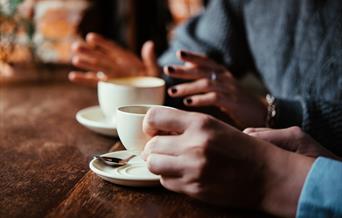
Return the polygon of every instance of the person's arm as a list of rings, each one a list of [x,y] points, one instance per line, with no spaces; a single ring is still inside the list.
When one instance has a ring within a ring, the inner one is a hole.
[[[211,1],[207,8],[199,15],[191,19],[186,23],[177,29],[169,48],[159,59],[159,65],[164,66],[174,64],[182,64],[175,55],[178,50],[190,50],[194,52],[202,53],[227,67],[236,74],[240,74],[245,72],[254,68],[252,57],[249,50],[245,32],[244,33],[243,21],[239,13],[240,5],[231,1]],[[238,73],[236,69],[239,69]]]
[[[315,159],[313,158],[287,151],[262,140],[251,137],[224,123],[209,116],[198,113],[191,113],[170,108],[155,107],[149,110],[144,119],[143,128],[145,133],[152,137],[145,147],[142,156],[146,161],[150,171],[161,176],[161,184],[167,189],[185,194],[203,201],[213,204],[230,207],[245,208],[261,210],[276,216],[287,217],[295,217],[299,197],[306,177]]]
[[[315,141],[298,127],[291,127],[286,129],[250,128],[244,130],[244,133],[262,140],[267,141],[284,149],[293,152],[309,157],[317,158],[307,176],[303,182],[300,197],[297,204],[297,217],[340,217],[342,214],[342,164],[342,158],[337,156],[330,152]],[[291,175],[296,178],[293,171]],[[285,198],[286,194],[283,195]]]
[[[274,126],[276,128],[286,128],[292,126],[301,126],[304,131],[310,135],[320,143],[336,154],[342,156],[342,146],[337,146],[342,140],[342,102],[334,102],[316,99],[316,100],[301,99],[295,100],[277,99],[276,106],[277,104],[277,113]]]
[[[342,162],[330,159],[324,158],[318,158],[314,163],[307,177],[299,199],[299,203],[297,208],[297,212],[296,216],[299,218],[310,217],[315,217],[319,218],[328,217],[342,217]]]

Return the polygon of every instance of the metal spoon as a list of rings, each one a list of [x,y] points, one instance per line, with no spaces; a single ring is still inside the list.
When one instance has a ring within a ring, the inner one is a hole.
[[[99,160],[105,164],[111,166],[116,167],[123,166],[127,164],[129,160],[136,156],[137,155],[132,155],[127,158],[123,159],[111,157],[102,156],[98,155],[96,155],[93,157]]]

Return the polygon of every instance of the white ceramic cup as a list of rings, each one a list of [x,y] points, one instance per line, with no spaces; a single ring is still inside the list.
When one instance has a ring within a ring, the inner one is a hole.
[[[118,135],[122,143],[127,150],[134,154],[140,154],[143,150],[145,145],[148,141],[151,138],[143,133],[143,121],[146,114],[149,109],[153,107],[164,107],[166,106],[148,105],[127,105],[129,106],[124,106],[117,108],[117,129]]]
[[[139,104],[162,105],[164,101],[165,89],[165,81],[159,78],[155,77],[145,77],[129,77],[112,79],[107,81],[100,81],[98,84],[98,99],[100,107],[106,118],[112,121],[116,122],[116,108],[125,105]]]

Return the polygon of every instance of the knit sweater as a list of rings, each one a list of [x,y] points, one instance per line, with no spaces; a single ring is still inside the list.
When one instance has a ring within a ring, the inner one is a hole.
[[[252,71],[258,74],[271,94],[277,98],[277,114],[275,122],[275,128],[283,128],[295,125],[300,126],[310,135],[335,153],[342,155],[342,0],[281,0],[277,1],[265,0],[212,0],[206,9],[199,15],[191,19],[177,30],[174,39],[169,48],[161,57],[159,61],[162,66],[172,64],[181,64],[175,55],[177,50],[182,49],[203,53],[224,65],[237,77],[245,72]],[[175,84],[174,80],[167,78],[169,85]]]

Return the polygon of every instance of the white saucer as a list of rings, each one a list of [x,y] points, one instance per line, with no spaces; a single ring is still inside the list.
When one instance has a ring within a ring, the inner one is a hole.
[[[117,136],[116,124],[113,122],[106,119],[99,106],[93,106],[81,110],[77,112],[76,116],[76,120],[82,125],[95,132],[101,134],[109,136]]]
[[[104,164],[97,159],[93,159],[89,164],[90,169],[97,175],[103,179],[110,182],[121,185],[128,186],[140,187],[145,186],[153,186],[160,185],[160,177],[152,173],[147,169],[147,164],[138,156],[131,159],[127,165],[115,168]],[[133,155],[129,152],[125,150],[124,151],[120,151],[108,153],[103,155],[104,156],[114,157],[123,159]]]

